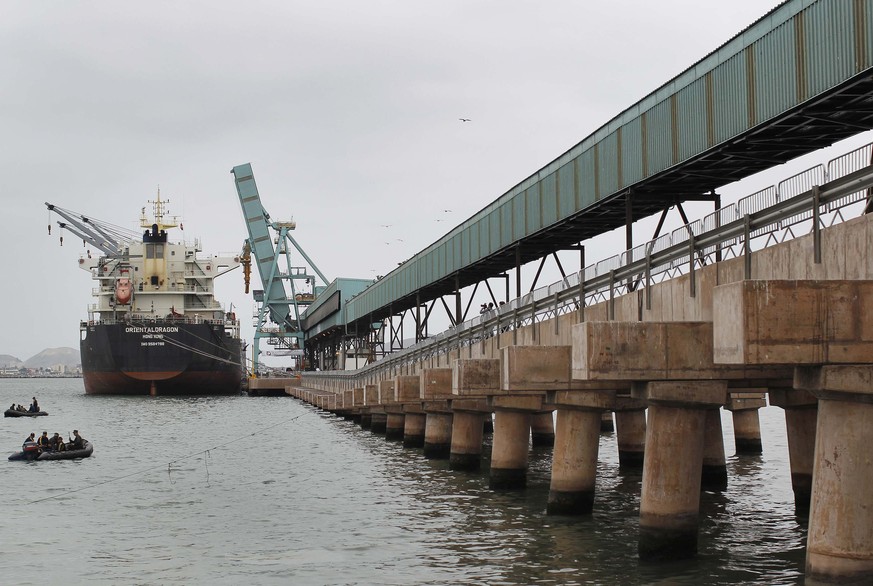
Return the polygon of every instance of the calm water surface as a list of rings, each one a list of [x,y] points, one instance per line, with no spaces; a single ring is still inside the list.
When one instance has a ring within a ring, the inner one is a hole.
[[[95,445],[94,456],[85,460],[29,463],[1,461],[0,485],[6,497],[0,553],[0,582],[10,585],[29,584],[465,584],[510,585],[541,584],[802,584],[806,520],[794,516],[783,412],[772,407],[761,410],[764,456],[729,456],[730,489],[725,493],[702,493],[700,551],[696,559],[674,564],[641,564],[637,558],[640,474],[618,473],[615,434],[602,434],[595,514],[586,518],[545,516],[551,449],[533,450],[527,491],[495,494],[488,489],[487,473],[452,473],[445,462],[424,460],[420,450],[405,449],[355,425],[289,398],[169,398],[84,396],[81,379],[1,379],[0,402],[28,404],[35,394],[48,418],[3,418],[0,441],[8,453],[16,452],[30,431],[69,434],[74,427]],[[726,454],[734,454],[731,420],[725,413]]]

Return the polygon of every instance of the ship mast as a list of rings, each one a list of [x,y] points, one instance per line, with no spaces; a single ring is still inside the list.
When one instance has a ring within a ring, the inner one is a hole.
[[[174,228],[178,226],[178,219],[176,215],[164,222],[165,204],[170,203],[169,199],[161,200],[160,188],[158,187],[156,200],[148,200],[148,203],[153,204],[153,211],[154,221],[151,221],[146,215],[145,207],[142,208],[141,217],[141,227],[146,228],[152,228],[153,225],[157,225],[158,233],[167,228]]]

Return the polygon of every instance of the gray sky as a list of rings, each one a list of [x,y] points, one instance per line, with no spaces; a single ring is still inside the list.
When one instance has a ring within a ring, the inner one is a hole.
[[[299,225],[294,235],[328,278],[383,275],[595,130],[606,121],[733,36],[778,3],[772,0],[554,1],[356,1],[318,2],[250,0],[244,3],[220,0],[128,2],[98,0],[83,2],[3,0],[0,27],[0,164],[3,178],[0,193],[7,215],[1,238],[7,257],[7,275],[0,288],[4,319],[0,334],[0,352],[25,360],[45,347],[78,346],[78,321],[85,317],[93,281],[76,266],[81,247],[69,233],[61,249],[55,228],[48,237],[45,201],[134,229],[140,209],[160,187],[172,213],[183,215],[186,238],[201,237],[205,252],[237,252],[247,234],[229,169],[251,161],[264,205],[275,220],[293,216]],[[240,270],[218,279],[218,298],[248,316],[253,305],[244,292]],[[598,258],[621,252],[621,238],[615,248],[599,250]],[[251,341],[250,319],[243,335]]]

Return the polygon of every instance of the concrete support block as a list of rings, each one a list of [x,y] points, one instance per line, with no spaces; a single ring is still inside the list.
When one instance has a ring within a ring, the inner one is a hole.
[[[418,401],[421,397],[420,388],[420,376],[416,375],[402,375],[395,377],[394,381],[395,395],[398,402]]]
[[[593,507],[599,442],[600,422],[600,411],[592,410],[558,409],[557,414],[557,422],[550,489],[547,507],[548,514],[567,515],[578,515],[590,513]]]
[[[553,446],[555,441],[555,428],[553,415],[551,411],[546,411],[538,413],[532,414],[531,419],[531,441],[533,446],[541,447],[542,446]]]
[[[572,348],[568,346],[510,346],[502,348],[501,369],[501,390],[507,393],[535,391],[569,390],[571,381],[571,366]]]
[[[364,388],[364,404],[367,406],[379,405],[379,389],[377,385],[373,384],[367,384]]]
[[[649,380],[713,378],[717,369],[712,362],[712,324],[708,322],[596,322],[587,321],[573,327],[572,377],[577,379],[588,380]]]
[[[452,369],[448,368],[423,368],[420,374],[420,398],[424,400],[441,399],[452,398]]]
[[[372,422],[372,413],[365,408],[361,411],[361,415],[359,423],[362,429],[370,429]]]
[[[379,382],[379,402],[383,405],[394,403],[396,402],[396,397],[394,389],[395,382],[394,379],[384,380]]]
[[[531,410],[511,410],[495,409],[494,428],[489,486],[493,489],[517,489],[526,487],[530,430]]]
[[[459,396],[479,396],[493,394],[500,391],[500,359],[462,359],[453,361],[452,376],[452,393]]]
[[[360,407],[364,406],[364,387],[353,388],[353,405],[356,407]]]
[[[483,424],[485,413],[477,411],[466,411],[454,410],[451,434],[451,447],[449,459],[450,468],[454,470],[479,470],[481,462],[483,435]]]
[[[720,310],[714,313],[714,345],[715,359],[717,363],[756,365],[781,364],[865,363],[873,353],[873,281],[849,281],[748,280],[715,287],[712,304]]]
[[[720,409],[710,409],[706,410],[701,485],[701,490],[718,491],[723,491],[727,489],[728,482],[724,442]]]

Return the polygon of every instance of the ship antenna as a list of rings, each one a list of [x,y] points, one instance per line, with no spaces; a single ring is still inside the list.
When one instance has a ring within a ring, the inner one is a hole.
[[[170,199],[162,200],[160,194],[160,188],[158,185],[156,200],[150,200],[147,202],[153,205],[153,211],[154,221],[149,221],[145,214],[145,207],[143,210],[141,221],[141,226],[145,228],[150,228],[153,224],[157,225],[159,232],[167,228],[173,228],[178,226],[178,222],[176,216],[171,219],[164,222],[165,204],[169,203]]]

